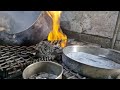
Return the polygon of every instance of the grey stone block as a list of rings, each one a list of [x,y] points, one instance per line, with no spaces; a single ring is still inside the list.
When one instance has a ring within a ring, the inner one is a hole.
[[[114,48],[114,49],[119,50],[120,50],[120,41],[116,41]]]
[[[117,40],[120,40],[120,30],[117,35]]]
[[[114,31],[115,27],[118,14],[118,11],[63,11],[61,19],[61,25],[64,29],[80,33],[90,34],[92,35],[96,35],[104,37],[112,38],[113,36]]]

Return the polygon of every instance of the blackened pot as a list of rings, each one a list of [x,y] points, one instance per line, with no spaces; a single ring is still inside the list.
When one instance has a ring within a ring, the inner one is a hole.
[[[0,44],[5,45],[24,45],[26,46],[33,45],[40,42],[41,41],[45,39],[47,39],[47,37],[52,27],[52,21],[51,19],[46,12],[42,11],[34,11],[30,17],[28,12],[27,14],[28,11],[15,11],[17,12],[11,11],[1,11],[0,14]],[[18,19],[14,20],[15,14],[17,18],[17,15],[19,13],[27,13],[26,17],[23,18],[23,14],[20,18],[20,15],[19,15]],[[32,19],[30,18],[33,18],[33,16],[36,18]],[[24,26],[25,27],[20,27],[20,26]],[[33,14],[35,13],[37,12],[37,14]],[[24,20],[25,18],[26,20],[25,22]],[[19,20],[21,21],[18,21],[17,23],[17,20]],[[20,19],[21,18],[23,20],[21,20]],[[28,14],[28,19],[27,17]],[[30,19],[32,20],[29,20]]]

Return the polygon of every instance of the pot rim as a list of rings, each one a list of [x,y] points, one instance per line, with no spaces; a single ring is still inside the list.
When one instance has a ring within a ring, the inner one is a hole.
[[[37,18],[29,27],[22,31],[21,32],[15,33],[13,34],[17,34],[25,31],[32,27],[39,19],[44,12],[45,11],[41,11],[41,13],[39,10],[40,13]]]
[[[22,75],[24,79],[24,72],[29,68],[35,64],[42,63],[51,63],[61,67],[61,71],[62,70],[60,74],[58,75],[57,76],[55,79],[58,79],[62,76],[63,72],[63,66],[55,62],[51,61],[38,61],[40,62],[36,62],[29,65],[24,69]]]
[[[63,54],[68,58],[76,62],[84,65],[87,66],[94,68],[108,70],[120,70],[120,69],[115,68],[111,69],[107,68],[98,67],[86,64],[76,61],[78,60],[72,59],[65,54],[68,54],[64,51],[68,48],[71,47],[83,47],[92,48],[90,47],[99,49],[103,50],[116,52],[120,54],[120,51],[115,50],[111,49],[102,48],[93,46],[87,46],[73,45],[68,45],[70,46],[65,46],[67,47],[63,48]]]

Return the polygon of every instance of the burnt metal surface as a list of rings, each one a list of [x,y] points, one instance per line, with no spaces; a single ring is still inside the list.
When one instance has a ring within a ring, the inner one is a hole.
[[[34,45],[47,38],[48,35],[51,30],[52,26],[52,21],[50,17],[48,16],[46,12],[41,12],[41,13],[34,23],[29,28],[18,33],[11,34],[9,33],[8,32],[5,28],[5,30],[0,30],[0,44],[3,45],[14,45],[29,46]]]
[[[12,47],[14,46],[0,46],[0,76],[1,80],[3,78],[7,78],[14,77],[20,75],[25,67],[32,63],[36,61],[35,58],[33,61],[33,54],[35,51],[33,47],[31,47],[21,46],[23,47],[17,46]]]

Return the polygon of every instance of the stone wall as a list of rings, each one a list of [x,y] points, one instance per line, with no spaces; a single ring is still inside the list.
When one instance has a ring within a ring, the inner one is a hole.
[[[101,44],[103,47],[110,48],[111,44],[115,29],[117,19],[118,15],[118,11],[63,11],[61,18],[61,26],[64,30],[68,30],[66,31],[71,32],[69,31],[74,32],[78,34],[79,34],[79,37],[78,38],[85,41]],[[120,32],[119,32],[116,40],[117,40],[115,44],[115,48],[116,46],[118,50],[120,46]],[[93,37],[95,38],[97,39],[93,39]],[[82,35],[82,39],[81,37]],[[89,35],[89,39],[88,37]]]

